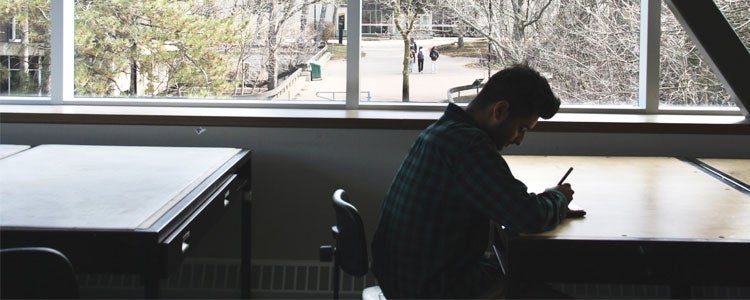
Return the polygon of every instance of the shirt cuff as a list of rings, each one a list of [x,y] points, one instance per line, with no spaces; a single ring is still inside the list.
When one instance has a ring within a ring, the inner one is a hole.
[[[549,188],[544,191],[549,193],[556,194],[558,197],[558,199],[562,199],[565,204],[567,209],[567,204],[569,204],[569,202],[564,194],[560,191],[554,188]]]

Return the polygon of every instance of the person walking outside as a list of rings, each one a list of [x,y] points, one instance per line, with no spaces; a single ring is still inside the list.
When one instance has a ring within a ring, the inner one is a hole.
[[[432,62],[431,65],[431,69],[432,73],[437,73],[437,60],[439,56],[439,53],[435,45],[434,47],[431,47],[429,55]]]
[[[418,71],[420,73],[422,73],[424,66],[424,54],[423,47],[420,46],[418,49],[417,53]]]
[[[414,66],[416,62],[416,50],[415,48],[411,48],[410,51],[410,57],[409,72],[412,73],[413,73]]]

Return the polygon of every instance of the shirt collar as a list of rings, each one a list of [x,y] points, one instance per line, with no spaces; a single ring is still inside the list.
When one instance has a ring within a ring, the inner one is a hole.
[[[462,108],[454,103],[449,103],[444,113],[444,118],[457,121],[468,123],[476,127],[479,127],[475,120]]]

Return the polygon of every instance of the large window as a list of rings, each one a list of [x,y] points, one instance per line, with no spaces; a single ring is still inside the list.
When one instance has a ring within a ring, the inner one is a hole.
[[[166,0],[80,0],[74,1],[20,0],[0,3],[0,11],[7,12],[0,20],[3,51],[0,55],[0,96],[9,101],[23,100],[25,96],[50,96],[52,103],[87,102],[147,105],[167,101],[189,105],[208,102],[219,105],[302,107],[311,104],[367,108],[396,107],[407,109],[437,109],[435,103],[468,102],[491,74],[512,63],[527,62],[547,76],[568,111],[658,112],[665,108],[711,109],[700,112],[739,114],[739,110],[666,5],[658,15],[642,15],[643,6],[657,0],[523,0],[364,1],[345,4],[319,0],[170,1]],[[746,46],[750,37],[750,5],[747,1],[719,0],[715,1]],[[643,71],[657,67],[658,93],[644,93]],[[409,52],[412,38],[425,55],[421,74],[416,59],[412,65]],[[644,54],[655,46],[659,59],[643,64]],[[651,33],[662,34],[657,46],[640,41]],[[429,54],[433,46],[441,54],[433,64]],[[361,18],[351,23],[352,8],[361,11]],[[50,39],[51,24],[70,24],[56,27]],[[64,70],[55,80],[55,67]],[[52,90],[50,81],[64,87]],[[59,60],[49,59],[57,52]],[[355,23],[359,30],[348,30]],[[357,49],[347,46],[356,41]]]

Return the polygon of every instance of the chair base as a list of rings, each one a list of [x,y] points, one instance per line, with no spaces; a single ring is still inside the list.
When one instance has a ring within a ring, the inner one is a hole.
[[[386,300],[386,298],[383,294],[379,286],[371,286],[366,288],[365,288],[362,293],[362,299],[365,300]]]

